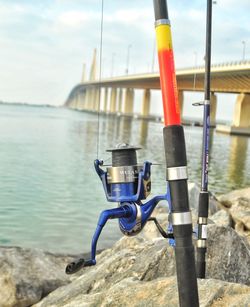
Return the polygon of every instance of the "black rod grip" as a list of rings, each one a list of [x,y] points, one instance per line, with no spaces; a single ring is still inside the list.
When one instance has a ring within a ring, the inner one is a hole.
[[[197,278],[205,278],[206,272],[206,248],[197,248],[197,256],[196,254],[197,259],[196,266]]]
[[[179,180],[177,181],[169,181],[169,186],[172,200],[173,198],[175,203],[174,206],[173,211],[176,212],[184,212],[189,211],[188,189],[188,188],[186,180]]]
[[[200,192],[199,197],[199,202],[198,217],[206,217],[206,218],[208,217],[209,203],[209,196],[208,192]]]
[[[179,296],[180,307],[198,307],[199,305],[197,285],[197,281],[195,271],[194,269],[195,267],[194,248],[192,245],[188,247],[175,247],[176,269],[177,273],[177,277]]]
[[[164,19],[168,19],[168,13],[167,4],[166,0],[154,0],[154,8],[155,16],[155,20]]]
[[[188,224],[173,224],[173,231],[176,245],[175,248],[176,268],[179,298],[180,307],[199,307],[199,302],[195,263],[194,247],[192,241],[192,223]],[[183,127],[178,125],[173,125],[164,127],[163,132],[166,162],[167,168],[184,167],[187,165],[185,142]],[[178,178],[180,180],[169,180],[169,185],[171,198],[172,212],[175,213],[182,213],[190,211],[189,206],[188,194],[187,179]]]
[[[165,155],[167,167],[187,166],[186,151],[184,133],[183,127],[178,125],[173,125],[171,126],[167,126],[163,128],[163,134],[165,151]]]

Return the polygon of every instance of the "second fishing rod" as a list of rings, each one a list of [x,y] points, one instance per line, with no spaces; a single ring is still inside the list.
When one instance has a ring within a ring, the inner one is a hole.
[[[202,156],[202,168],[201,185],[199,197],[198,222],[197,254],[196,270],[198,278],[205,278],[206,272],[206,266],[207,234],[207,225],[209,205],[208,178],[209,156],[210,123],[210,86],[211,64],[211,47],[212,25],[212,0],[207,0],[207,6],[206,29],[206,44],[205,67],[204,94],[203,128]]]

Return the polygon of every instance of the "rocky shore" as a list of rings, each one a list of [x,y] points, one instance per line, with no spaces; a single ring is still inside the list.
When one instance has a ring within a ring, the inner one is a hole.
[[[22,307],[31,306],[42,307],[65,306],[69,307],[90,306],[178,306],[178,296],[176,283],[174,250],[158,232],[153,223],[148,223],[142,233],[135,237],[124,237],[115,243],[113,247],[104,251],[97,256],[97,266],[86,268],[74,275],[68,276],[64,274],[65,265],[73,258],[69,256],[57,255],[39,250],[34,250],[17,247],[0,247],[0,307]],[[208,231],[207,280],[198,280],[200,301],[200,306],[250,306],[250,187],[215,198],[210,198],[210,213]],[[190,184],[190,203],[193,213],[194,221],[196,221],[197,211],[196,207],[199,190],[197,186]],[[161,207],[154,213],[162,225],[166,224],[167,216],[165,208]]]

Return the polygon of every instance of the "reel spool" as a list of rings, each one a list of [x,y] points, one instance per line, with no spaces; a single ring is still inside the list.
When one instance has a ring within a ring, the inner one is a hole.
[[[123,144],[119,144],[114,148],[106,150],[112,153],[112,166],[107,168],[106,173],[101,169],[102,163],[100,160],[95,160],[95,165],[96,171],[102,181],[105,193],[108,201],[113,202],[135,201],[142,200],[147,198],[151,191],[151,169],[150,171],[151,163],[145,161],[143,165],[137,165],[137,158],[136,151],[142,148],[131,146],[125,143],[121,143]]]
[[[111,185],[111,195],[118,198],[122,195],[124,196],[133,195],[137,192],[138,188],[138,182],[139,172],[143,170],[143,165],[137,165],[137,156],[136,151],[142,148],[131,146],[125,143],[121,143],[123,144],[118,144],[115,148],[106,150],[112,153],[112,167],[107,168],[107,183]],[[140,198],[145,200],[151,191],[151,181],[150,172],[145,176],[143,178],[143,193]]]

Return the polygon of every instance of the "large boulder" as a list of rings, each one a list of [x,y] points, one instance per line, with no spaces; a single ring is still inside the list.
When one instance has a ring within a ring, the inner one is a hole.
[[[115,306],[129,306],[125,303],[126,297],[131,306],[136,306],[136,300],[139,302],[145,298],[145,304],[139,303],[138,306],[155,306],[165,299],[165,295],[157,294],[156,301],[154,301],[154,296],[148,289],[163,289],[169,296],[169,305],[164,306],[175,306],[178,304],[175,286],[176,280],[168,278],[175,273],[175,265],[174,252],[173,248],[168,245],[165,239],[159,237],[151,238],[151,242],[144,237],[145,231],[149,235],[150,231],[147,229],[155,226],[149,222],[143,233],[136,237],[128,238],[124,237],[115,244],[113,248],[106,250],[97,257],[97,266],[84,269],[81,276],[68,285],[57,289],[40,303],[36,307],[58,306],[86,306]],[[208,227],[208,234],[207,273],[208,278],[223,279],[221,280],[249,284],[250,268],[250,260],[249,247],[246,241],[241,237],[231,228],[220,227],[214,224]],[[216,281],[214,285],[211,289],[211,296],[214,300],[221,293],[223,297],[225,283],[221,282],[221,286],[217,286]],[[165,278],[164,287],[161,288],[161,282],[155,281],[160,277]],[[122,293],[128,286],[129,290],[126,293],[125,297]],[[204,285],[204,300],[207,301]],[[138,295],[133,292],[137,289]],[[144,283],[147,281],[152,281],[152,283]],[[241,286],[236,287],[239,291]],[[209,306],[207,302],[204,306]],[[122,295],[124,298],[118,298]]]
[[[73,258],[70,257],[54,255],[50,253],[35,249],[29,249],[17,247],[0,247],[0,307],[9,307],[13,306],[18,307],[29,306],[39,301],[49,293],[57,288],[70,282],[70,278],[64,274],[64,270],[65,264]]]
[[[99,292],[87,294],[83,292],[79,291],[76,293],[68,293],[63,299],[59,296],[65,289],[67,287],[62,287],[32,307],[76,307],[87,306],[91,307],[106,306],[112,307],[123,306],[123,307],[140,306],[157,307],[155,306],[177,307],[179,306],[176,282],[176,277],[158,278],[152,281],[143,282],[134,277],[130,277],[110,286],[107,290],[100,290]],[[250,288],[244,285],[229,283],[212,279],[198,281],[200,302],[200,306],[205,307],[212,306],[217,307],[221,306],[222,307],[226,306],[230,307],[237,306],[249,306],[250,302]]]
[[[97,265],[82,270],[82,275],[67,286],[57,289],[50,298],[49,305],[57,304],[58,301],[62,302],[66,301],[72,296],[77,296],[80,294],[98,293],[102,291],[106,292],[109,288],[125,279],[133,277],[139,280],[151,280],[163,276],[172,276],[175,272],[175,267],[174,252],[172,248],[167,245],[165,240],[157,238],[151,241],[148,241],[140,236],[129,238],[124,237],[120,240],[111,248],[101,253],[97,258]]]
[[[175,278],[170,277],[175,274],[175,264],[174,249],[160,235],[153,222],[148,222],[141,234],[135,237],[123,237],[113,247],[102,252],[97,258],[97,265],[85,268],[76,275],[69,277],[64,273],[65,264],[73,258],[67,257],[61,257],[40,251],[17,248],[0,248],[0,307],[18,306],[29,306],[38,302],[42,297],[47,296],[35,306],[39,307],[70,306],[174,306],[178,304]],[[250,254],[248,241],[237,233],[233,228],[227,225],[227,217],[221,212],[225,227],[212,224],[208,226],[207,277],[210,279],[200,282],[200,288],[201,306],[249,306],[249,288],[241,284],[249,285],[250,267]],[[157,209],[155,214],[165,229],[167,222],[167,211],[165,206]],[[230,208],[242,199],[238,196]],[[235,225],[230,215],[229,223]],[[228,282],[240,283],[240,285],[230,284]]]
[[[219,226],[220,226],[229,227],[227,226],[233,227],[233,223],[231,215],[229,214],[227,210],[223,209],[220,210],[216,212],[216,213],[209,217],[209,222],[217,224]]]
[[[230,208],[239,198],[243,198],[250,199],[250,187],[242,189],[232,191],[232,192],[218,196],[218,201],[224,206],[228,208]]]
[[[240,233],[242,235],[246,236],[250,243],[250,188],[244,188],[246,189],[238,190],[234,191],[224,195],[219,196],[218,199],[219,200],[221,204],[228,212],[232,220],[232,225],[236,231]]]
[[[207,257],[207,278],[214,278],[230,282],[242,283],[243,284],[250,285],[250,249],[249,244],[246,239],[238,234],[235,230],[230,227],[220,227],[214,224],[208,226],[208,239],[207,246],[208,244]]]

